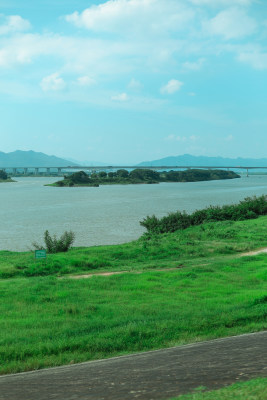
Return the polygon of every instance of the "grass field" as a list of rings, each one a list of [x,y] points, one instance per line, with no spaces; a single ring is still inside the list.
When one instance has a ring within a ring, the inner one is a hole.
[[[267,378],[262,378],[260,379],[256,379],[246,382],[241,382],[219,390],[207,392],[204,392],[200,390],[196,390],[195,393],[190,394],[177,397],[171,400],[266,400],[267,388]]]
[[[0,370],[1,374],[29,370],[113,356],[128,353],[172,346],[203,340],[266,329],[266,267],[267,255],[240,258],[240,253],[267,245],[266,225],[267,217],[262,217],[256,220],[214,223],[188,229],[182,232],[151,237],[145,236],[137,241],[122,245],[75,249],[65,254],[49,255],[47,263],[34,261],[32,253],[0,252],[0,325]],[[88,279],[69,280],[67,275],[61,279],[57,276],[72,273],[99,271],[115,271],[124,270],[130,273],[105,277],[98,276]]]

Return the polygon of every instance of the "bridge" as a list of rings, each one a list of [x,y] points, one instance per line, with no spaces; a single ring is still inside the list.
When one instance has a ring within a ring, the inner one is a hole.
[[[205,169],[212,170],[210,169],[242,170],[246,171],[248,177],[249,173],[249,170],[262,170],[267,169],[267,167],[261,166],[187,166],[155,166],[150,166],[54,166],[48,167],[38,166],[34,167],[30,166],[12,167],[0,167],[0,169],[5,171],[7,173],[14,175],[21,174],[25,175],[32,174],[37,175],[41,174],[52,175],[61,175],[68,172],[79,171],[85,171],[91,173],[103,170],[108,171],[112,171],[122,169],[130,170],[137,169],[165,170],[172,170],[201,169]]]

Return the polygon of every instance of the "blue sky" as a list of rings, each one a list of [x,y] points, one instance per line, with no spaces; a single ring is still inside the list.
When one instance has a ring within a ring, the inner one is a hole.
[[[77,160],[98,161],[114,164],[129,164],[187,153],[196,155],[261,158],[267,155],[267,0],[94,0],[0,0],[0,113],[1,151],[33,150]]]

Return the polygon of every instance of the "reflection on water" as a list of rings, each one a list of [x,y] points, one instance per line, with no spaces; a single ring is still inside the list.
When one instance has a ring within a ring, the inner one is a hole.
[[[164,183],[153,185],[127,185],[101,186],[97,188],[67,188],[45,187],[44,183],[51,183],[57,180],[53,178],[17,178],[18,183],[0,183],[1,198],[0,217],[0,249],[17,250],[27,250],[33,241],[42,242],[43,232],[47,229],[53,234],[60,234],[67,230],[73,230],[76,234],[75,246],[84,246],[121,243],[138,238],[143,233],[143,228],[139,225],[139,221],[148,215],[162,216],[176,209],[190,211],[212,205],[219,205],[236,202],[248,196],[267,194],[267,176],[252,176],[234,180],[187,183]]]

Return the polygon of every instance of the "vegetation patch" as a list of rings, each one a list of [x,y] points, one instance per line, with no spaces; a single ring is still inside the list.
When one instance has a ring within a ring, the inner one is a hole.
[[[254,220],[238,221],[225,221],[209,223],[191,227],[185,230],[180,230],[173,233],[157,234],[145,233],[139,240],[124,244],[109,246],[102,246],[83,248],[71,248],[68,252],[47,254],[47,260],[35,260],[33,252],[20,252],[0,251],[0,279],[13,277],[76,274],[96,272],[115,271],[141,271],[174,268],[186,268],[190,266],[201,266],[205,264],[208,269],[210,263],[231,257],[237,257],[240,253],[244,253],[267,245],[266,227],[267,215]],[[259,259],[264,256],[258,255]]]
[[[50,185],[51,186],[63,187],[84,186],[98,187],[99,185],[110,184],[140,184],[144,183],[149,184],[153,184],[163,182],[189,182],[204,181],[228,179],[240,178],[240,176],[233,171],[215,170],[189,169],[185,171],[165,171],[159,172],[147,169],[135,169],[130,172],[124,169],[120,169],[115,172],[108,172],[102,171],[98,173],[92,173],[90,176],[83,171],[80,171],[64,177],[64,179]]]
[[[16,182],[10,178],[4,170],[0,170],[0,183],[3,182]]]
[[[44,234],[44,237],[45,247],[35,242],[33,243],[34,249],[39,250],[46,249],[48,253],[53,253],[66,252],[69,250],[75,239],[75,234],[71,231],[65,231],[58,239],[56,235],[51,236],[48,230],[46,230]]]
[[[194,393],[189,394],[180,396],[172,399],[173,400],[236,400],[266,400],[267,384],[267,378],[257,378],[259,379],[254,379],[247,382],[240,382],[224,388],[219,390],[205,392],[205,388],[199,388],[194,391]]]
[[[201,225],[205,222],[210,222],[230,220],[231,221],[238,221],[250,219],[254,219],[267,214],[267,195],[263,195],[259,197],[249,197],[245,199],[238,204],[219,206],[211,206],[204,209],[195,211],[191,214],[179,211],[171,213],[169,215],[162,218],[157,218],[155,215],[146,217],[140,224],[146,228],[149,233],[162,233],[173,232],[185,229],[191,226]]]

